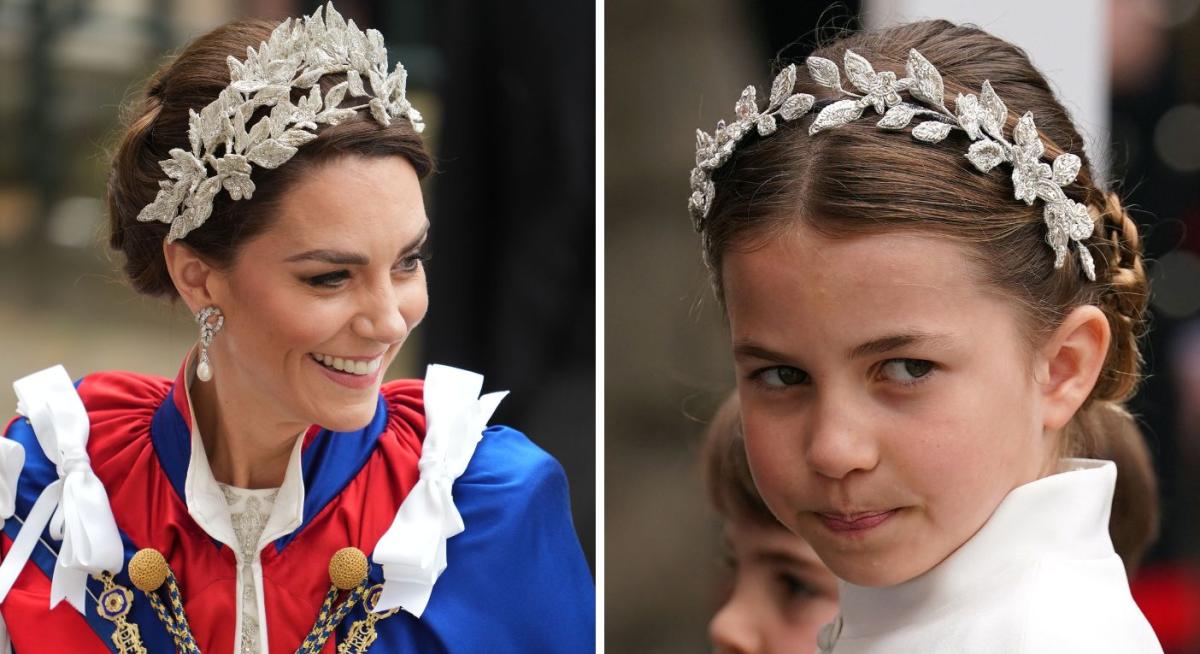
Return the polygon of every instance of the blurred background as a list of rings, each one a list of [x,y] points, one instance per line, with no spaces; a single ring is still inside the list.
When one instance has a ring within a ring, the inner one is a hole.
[[[933,17],[973,23],[1027,49],[1036,65],[1046,73],[1089,138],[1088,155],[1106,170],[1143,227],[1152,283],[1151,331],[1144,341],[1148,378],[1131,408],[1140,416],[1160,479],[1162,532],[1133,583],[1135,596],[1169,654],[1200,654],[1200,365],[1200,0],[1077,0],[1066,4],[1016,0],[1000,3],[923,0],[816,2],[705,0],[607,0],[605,25],[606,369],[605,383],[606,641],[611,651],[663,654],[707,650],[706,623],[719,602],[725,571],[721,560],[719,521],[706,505],[697,459],[704,424],[734,385],[727,335],[699,258],[699,243],[685,208],[697,126],[710,131],[718,119],[732,117],[734,102],[747,83],[769,89],[773,58],[802,59],[820,38],[829,40],[842,30]]]
[[[430,313],[388,373],[389,378],[422,376],[426,362],[446,363],[485,373],[485,390],[512,390],[493,420],[518,427],[563,463],[570,481],[575,524],[593,570],[595,497],[594,210],[595,151],[594,2],[566,0],[544,7],[529,0],[338,0],[337,9],[361,28],[378,28],[387,40],[390,61],[401,60],[410,71],[410,97],[430,123],[425,135],[441,169],[425,183],[431,222]],[[104,194],[109,155],[119,139],[121,107],[166,57],[193,38],[229,20],[247,16],[276,19],[310,13],[323,3],[307,0],[0,0],[0,344],[0,380],[11,380],[59,362],[76,378],[97,370],[122,369],[173,377],[198,331],[184,309],[140,297],[123,282],[120,257],[108,250]],[[6,381],[0,389],[0,405],[13,412],[17,399]]]

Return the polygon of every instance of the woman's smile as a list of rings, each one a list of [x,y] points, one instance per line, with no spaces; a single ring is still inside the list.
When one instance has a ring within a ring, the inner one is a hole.
[[[320,370],[325,377],[342,386],[353,389],[365,389],[377,387],[381,369],[382,355],[368,360],[360,360],[347,359],[325,355],[312,354],[308,357]]]

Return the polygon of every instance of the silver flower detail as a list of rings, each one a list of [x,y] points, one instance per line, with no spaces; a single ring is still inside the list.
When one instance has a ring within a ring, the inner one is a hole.
[[[1026,113],[1018,122],[1013,132],[1014,142],[1011,148],[1011,159],[1013,166],[1012,178],[1015,198],[1032,204],[1037,197],[1039,184],[1043,182],[1053,182],[1053,174],[1050,164],[1040,161],[1045,149],[1040,139],[1031,113]]]
[[[873,106],[878,114],[883,114],[889,107],[902,102],[899,92],[908,88],[912,82],[912,78],[904,78],[898,81],[895,72],[887,71],[877,73],[866,59],[847,49],[844,55],[844,66],[848,78],[857,89],[864,94],[859,100],[860,104]]]
[[[216,193],[223,187],[234,201],[251,198],[256,186],[251,179],[252,165],[272,169],[290,160],[301,146],[315,138],[320,125],[337,125],[366,108],[377,122],[387,126],[393,118],[406,117],[418,133],[424,129],[421,115],[407,100],[407,72],[398,61],[389,73],[383,37],[377,30],[363,31],[340,15],[329,2],[308,17],[284,20],[256,50],[248,47],[245,59],[227,57],[231,83],[208,105],[198,111],[189,109],[189,150],[171,149],[171,158],[159,163],[166,175],[154,200],[137,215],[141,222],[157,221],[170,224],[168,243],[183,237],[203,224],[210,214]],[[343,72],[347,79],[322,95],[318,82],[323,76]],[[272,108],[249,129],[246,123],[262,107]],[[292,89],[310,89],[294,105],[291,99]],[[361,99],[360,103],[344,107],[346,97]]]
[[[752,130],[764,137],[771,135],[778,129],[779,121],[793,121],[808,112],[814,103],[813,95],[792,92],[796,81],[796,65],[786,66],[774,79],[766,109],[759,111],[756,88],[752,85],[744,89],[735,105],[736,120],[729,124],[719,121],[713,135],[697,129],[696,167],[691,172],[690,183],[689,210],[698,229],[711,207],[716,192],[710,173],[721,166],[731,157],[738,142]]]
[[[1095,280],[1094,261],[1083,241],[1092,236],[1095,227],[1087,207],[1068,198],[1061,188],[1074,183],[1083,162],[1070,152],[1059,156],[1051,164],[1042,160],[1045,150],[1031,113],[1024,114],[1015,124],[1011,143],[1004,133],[1009,110],[986,79],[979,94],[957,94],[954,113],[944,105],[944,83],[938,70],[916,50],[910,50],[903,79],[891,71],[877,72],[866,59],[847,49],[843,58],[844,73],[858,94],[843,88],[841,72],[832,60],[810,56],[805,63],[811,80],[847,98],[825,104],[808,127],[810,136],[858,120],[868,105],[883,117],[875,123],[882,130],[904,130],[917,117],[926,118],[911,129],[914,139],[934,144],[945,140],[953,130],[960,130],[972,141],[965,156],[976,169],[985,174],[1004,162],[1010,165],[1015,198],[1031,205],[1036,199],[1044,202],[1043,218],[1047,228],[1046,240],[1055,254],[1055,268],[1063,267],[1070,243],[1075,242],[1082,269],[1089,280]],[[759,112],[754,86],[746,87],[734,109],[738,119],[728,125],[721,121],[712,136],[698,130],[696,167],[692,172],[689,208],[698,232],[714,201],[716,191],[710,174],[729,159],[741,138],[753,128],[763,137],[775,132],[779,118],[789,122],[809,112],[815,101],[812,95],[791,93],[795,83],[795,66],[789,66],[775,80],[767,110]],[[915,102],[906,102],[900,94],[907,91]]]

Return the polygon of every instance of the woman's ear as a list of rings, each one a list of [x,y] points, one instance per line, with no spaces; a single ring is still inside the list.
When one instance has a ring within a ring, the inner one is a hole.
[[[191,312],[194,313],[205,307],[219,303],[213,294],[215,277],[213,267],[202,259],[188,246],[182,242],[168,243],[164,238],[163,245],[164,257],[169,274],[180,296]]]
[[[1041,349],[1036,379],[1040,383],[1043,403],[1043,428],[1049,431],[1057,431],[1066,425],[1090,394],[1101,371],[1108,352],[1111,334],[1107,318],[1097,306],[1083,305],[1071,311]]]

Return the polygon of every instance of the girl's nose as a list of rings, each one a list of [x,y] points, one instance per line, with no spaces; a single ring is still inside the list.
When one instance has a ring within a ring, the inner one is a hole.
[[[807,437],[806,459],[810,469],[827,478],[842,479],[855,470],[871,470],[877,465],[879,452],[868,425],[862,424],[862,417],[853,408],[853,403],[840,398],[827,395],[818,399]]]

